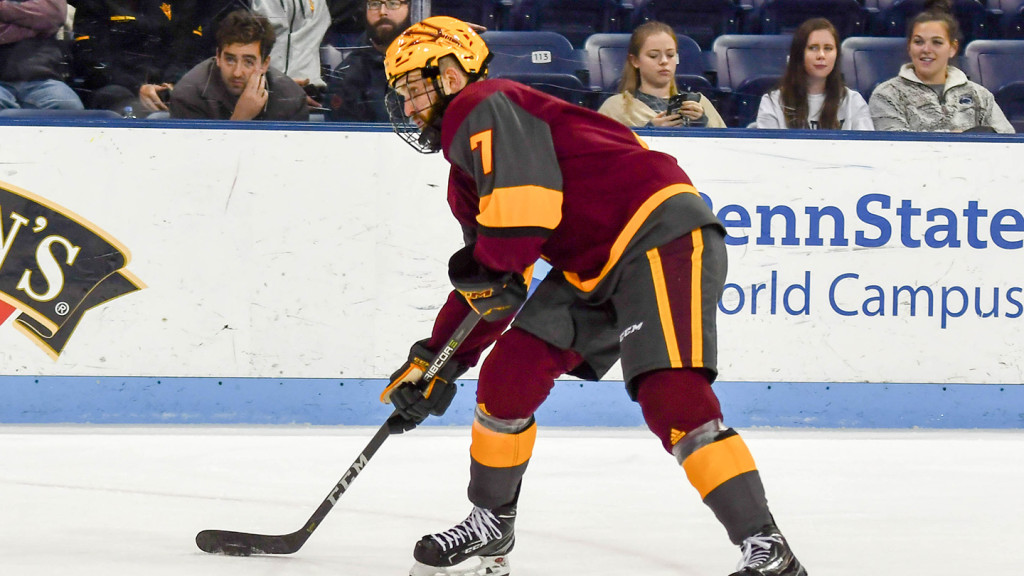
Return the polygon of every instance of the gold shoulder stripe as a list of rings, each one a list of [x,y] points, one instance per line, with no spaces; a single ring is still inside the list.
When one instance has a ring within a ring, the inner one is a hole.
[[[647,199],[633,215],[616,239],[611,249],[608,260],[597,277],[587,280],[582,280],[577,273],[564,272],[565,279],[579,289],[585,292],[591,292],[619,261],[630,241],[654,210],[669,198],[681,193],[697,194],[696,190],[692,185],[684,184],[675,184],[662,189]]]
[[[478,223],[485,227],[497,228],[536,227],[552,230],[557,227],[561,220],[562,192],[539,186],[530,185],[494,189],[492,193],[480,199],[480,213],[477,217]]]

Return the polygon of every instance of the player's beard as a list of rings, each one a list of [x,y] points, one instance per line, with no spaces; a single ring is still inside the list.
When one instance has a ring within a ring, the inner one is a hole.
[[[387,47],[408,27],[409,23],[408,18],[402,23],[397,23],[390,19],[385,17],[380,19],[377,23],[372,26],[368,32],[371,40],[375,45]]]

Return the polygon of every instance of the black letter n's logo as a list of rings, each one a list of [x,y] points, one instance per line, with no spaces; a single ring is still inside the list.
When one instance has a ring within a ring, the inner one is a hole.
[[[56,360],[86,311],[112,299],[145,287],[142,283],[125,269],[130,258],[129,251],[114,239],[91,223],[63,208],[25,190],[0,182],[0,323],[16,310],[22,313],[15,320],[15,326],[33,340]]]

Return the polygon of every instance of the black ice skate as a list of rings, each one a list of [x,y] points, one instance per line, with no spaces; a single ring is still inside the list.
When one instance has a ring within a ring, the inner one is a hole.
[[[414,556],[417,562],[411,569],[410,576],[505,576],[511,572],[506,554],[512,550],[515,541],[514,534],[515,507],[510,506],[492,510],[475,507],[466,519],[447,531],[425,536],[415,545]],[[474,567],[472,559],[480,559]],[[459,566],[465,562],[469,566]]]
[[[756,534],[745,539],[741,546],[743,556],[736,572],[731,576],[807,576],[807,572],[793,554],[787,542],[778,529],[773,524],[763,528]]]

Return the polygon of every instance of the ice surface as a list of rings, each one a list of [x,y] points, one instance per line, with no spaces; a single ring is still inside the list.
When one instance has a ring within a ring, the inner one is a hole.
[[[237,558],[199,552],[192,539],[199,530],[213,528],[277,534],[299,529],[376,430],[363,427],[183,427],[0,426],[0,575],[150,576],[405,576],[411,564],[411,546],[422,534],[448,528],[469,512],[464,490],[468,477],[469,428],[427,427],[389,439],[300,552],[290,556]],[[757,430],[742,431],[758,462],[775,517],[812,576],[1016,574],[1024,562],[1024,431],[937,431]],[[631,429],[541,429],[522,495],[512,564],[514,576],[728,575],[739,556],[676,464],[647,431]]]

